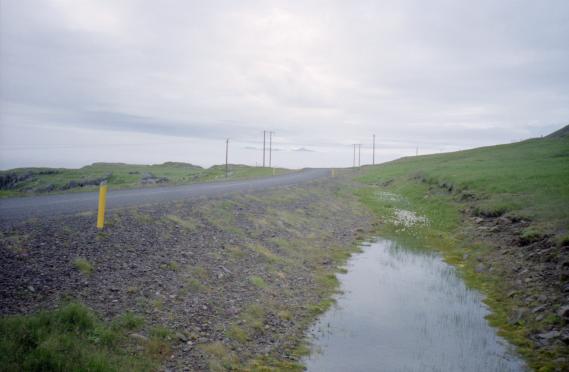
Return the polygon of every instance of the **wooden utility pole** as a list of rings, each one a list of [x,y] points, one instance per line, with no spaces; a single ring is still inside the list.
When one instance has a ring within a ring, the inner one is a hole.
[[[272,136],[273,132],[271,131],[269,131],[269,167],[272,167]]]
[[[356,163],[356,144],[353,144],[353,166],[355,169]]]
[[[375,165],[375,139],[376,135],[374,133],[373,135],[373,142],[372,159],[372,165]]]
[[[225,178],[229,177],[228,176],[228,152],[229,138],[227,138],[226,141],[226,145],[225,168]]]
[[[265,159],[266,143],[266,132],[264,129],[263,134],[263,165],[263,169],[265,166]]]
[[[361,165],[361,144],[358,144],[358,167],[362,166]]]

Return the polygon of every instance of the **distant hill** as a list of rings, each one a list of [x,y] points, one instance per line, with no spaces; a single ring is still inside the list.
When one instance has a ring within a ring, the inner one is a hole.
[[[227,178],[225,172],[225,165],[213,166],[207,169],[189,163],[177,162],[166,162],[162,164],[145,165],[141,164],[111,163],[98,162],[78,169],[50,168],[18,168],[0,172],[0,197],[20,196],[38,194],[83,191],[96,191],[102,181],[106,181],[111,189],[119,189],[145,187],[159,185],[177,185],[207,182],[229,179],[235,180],[269,176],[273,175],[273,168],[267,168],[233,164],[229,164]],[[279,174],[289,172],[289,170],[279,168],[274,171]]]
[[[569,125],[566,125],[566,126],[546,136],[546,138],[562,138],[569,137]]]

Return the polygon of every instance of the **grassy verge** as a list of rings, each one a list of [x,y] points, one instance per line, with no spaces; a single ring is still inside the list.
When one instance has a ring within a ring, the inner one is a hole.
[[[6,197],[67,192],[90,191],[97,190],[99,182],[106,180],[112,189],[124,189],[142,187],[191,184],[223,180],[236,180],[272,176],[273,168],[255,167],[231,164],[227,178],[225,178],[225,165],[216,165],[206,169],[191,164],[168,162],[163,164],[149,165],[142,165],[115,163],[97,163],[77,169],[53,168],[22,168],[0,171],[0,197]],[[292,171],[275,167],[274,174],[284,174]]]
[[[516,345],[531,367],[540,370],[554,370],[567,367],[569,348],[558,338],[545,341],[539,334],[550,331],[563,333],[567,328],[567,320],[557,315],[557,311],[566,301],[563,291],[568,282],[563,264],[568,258],[566,243],[569,224],[569,156],[569,139],[552,138],[526,141],[520,143],[490,147],[448,154],[408,158],[365,169],[359,180],[368,186],[357,191],[360,200],[371,208],[381,221],[381,235],[405,239],[408,243],[440,251],[448,261],[459,269],[469,285],[482,291],[493,313],[488,317],[492,325],[499,327],[501,334]]]
[[[127,335],[142,326],[143,319],[128,312],[111,323],[100,321],[94,313],[85,306],[75,303],[70,303],[58,309],[25,316],[8,316],[0,319],[0,369],[6,371],[65,371],[72,370],[95,371],[147,371],[156,370],[163,355],[158,351],[168,346],[165,341],[157,337],[146,338],[140,335],[138,340]]]

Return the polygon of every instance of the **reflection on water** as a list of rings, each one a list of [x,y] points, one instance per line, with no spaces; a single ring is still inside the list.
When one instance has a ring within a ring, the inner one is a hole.
[[[337,305],[324,314],[310,332],[310,337],[314,347],[314,353],[304,361],[308,371],[518,371],[525,369],[523,363],[509,352],[509,346],[484,319],[488,312],[480,294],[467,288],[456,274],[454,268],[445,263],[435,254],[410,250],[390,240],[379,240],[363,248],[364,252],[353,257],[348,264],[348,273],[339,276],[344,293],[338,297]]]

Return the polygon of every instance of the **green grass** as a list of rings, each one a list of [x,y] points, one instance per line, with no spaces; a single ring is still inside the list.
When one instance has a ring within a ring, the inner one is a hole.
[[[238,359],[236,355],[227,348],[223,343],[219,342],[215,342],[213,343],[200,345],[199,348],[207,354],[209,362],[208,364],[209,370],[213,372],[233,370],[238,363]]]
[[[92,311],[80,304],[72,303],[53,311],[46,311],[31,315],[7,316],[0,319],[0,369],[7,371],[114,371],[126,370],[141,371],[152,370],[157,367],[156,362],[147,356],[136,352],[130,347],[126,331],[135,329],[142,325],[139,319],[131,314],[126,314],[110,325],[99,320]]]
[[[477,257],[482,258],[490,254],[493,247],[479,240],[473,227],[464,222],[465,217],[476,216],[491,218],[506,216],[513,220],[524,219],[531,225],[519,233],[520,244],[529,244],[548,236],[559,246],[566,244],[569,225],[569,201],[569,138],[547,138],[530,140],[512,144],[487,147],[453,153],[403,158],[395,161],[372,167],[366,167],[359,178],[366,186],[355,191],[361,201],[375,212],[379,220],[379,233],[386,237],[402,240],[410,246],[439,250],[448,262],[457,266],[468,284],[486,294],[486,302],[493,311],[488,318],[492,325],[499,327],[501,334],[517,346],[521,354],[526,357],[531,367],[548,369],[555,356],[547,351],[537,353],[527,337],[529,330],[528,325],[512,325],[508,323],[508,315],[513,308],[527,306],[507,296],[508,282],[496,272],[476,273]],[[405,227],[398,223],[397,215],[402,210],[410,211],[420,218],[426,218],[428,223]],[[536,323],[530,327],[542,327]]]
[[[117,329],[134,330],[140,328],[144,323],[144,318],[131,312],[126,312],[115,320],[113,324],[113,328]]]
[[[255,275],[249,277],[249,279],[250,283],[257,287],[261,289],[267,288],[268,286],[264,279],[258,276],[253,276]]]
[[[569,204],[569,139],[536,139],[513,144],[481,148],[453,153],[405,158],[368,169],[362,179],[366,184],[379,185],[391,181],[387,189],[407,198],[416,206],[424,207],[422,212],[430,213],[436,223],[450,229],[458,220],[458,211],[451,209],[440,211],[441,215],[433,215],[433,206],[440,205],[439,201],[450,195],[459,200],[467,201],[471,200],[477,214],[491,216],[506,214],[524,216],[542,226],[542,230],[552,233],[560,233],[569,227],[569,208],[560,208]]]
[[[245,343],[247,341],[248,337],[247,332],[241,327],[237,325],[233,324],[229,328],[226,332],[227,337],[228,337],[237,341],[241,343]]]
[[[272,168],[255,167],[231,164],[229,176],[225,178],[225,165],[218,165],[205,169],[191,164],[183,163],[168,162],[163,164],[149,165],[143,165],[116,163],[97,163],[77,169],[57,168],[22,168],[0,171],[0,181],[9,175],[29,176],[10,186],[0,186],[0,197],[8,197],[50,193],[85,191],[94,191],[98,189],[98,185],[87,185],[80,187],[68,188],[70,182],[74,181],[78,183],[106,178],[110,189],[122,189],[142,187],[141,178],[145,173],[150,173],[156,177],[167,177],[167,181],[158,185],[178,185],[207,182],[222,180],[236,180],[271,176],[273,172]],[[284,174],[292,171],[286,169],[276,168],[276,174]],[[156,185],[147,185],[144,187],[150,187]]]
[[[94,269],[92,264],[86,259],[81,257],[77,257],[73,262],[75,268],[85,275],[90,275]]]

